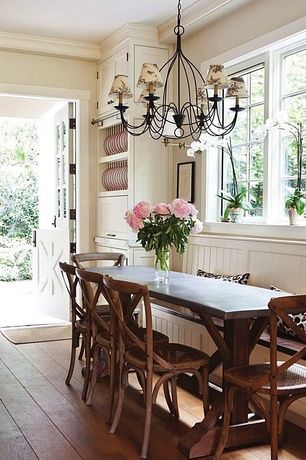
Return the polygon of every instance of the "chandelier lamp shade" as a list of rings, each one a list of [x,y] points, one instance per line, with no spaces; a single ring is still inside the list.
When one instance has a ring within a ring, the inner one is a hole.
[[[204,79],[201,73],[196,67],[185,55],[182,49],[182,37],[184,33],[184,28],[181,24],[181,0],[178,0],[177,22],[174,31],[176,38],[176,48],[172,57],[159,69],[156,64],[146,62],[142,66],[137,85],[142,91],[137,102],[145,104],[146,112],[138,125],[133,125],[129,123],[126,113],[129,107],[124,100],[133,97],[126,75],[116,75],[113,82],[109,95],[117,99],[119,103],[114,107],[119,111],[122,124],[131,135],[138,136],[148,132],[153,139],[182,139],[190,137],[196,141],[203,132],[213,136],[221,136],[228,135],[236,125],[238,113],[244,109],[240,104],[240,99],[248,97],[243,79],[239,77],[228,78],[223,65],[219,64],[210,65],[206,78]],[[175,81],[175,96],[173,101],[169,101],[170,81]],[[225,98],[230,98],[234,101],[231,107],[226,112]],[[161,96],[157,95],[162,91]],[[174,80],[171,75],[175,75]]]

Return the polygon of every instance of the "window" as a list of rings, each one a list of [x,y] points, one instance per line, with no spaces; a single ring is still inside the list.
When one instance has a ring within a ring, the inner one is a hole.
[[[239,188],[244,185],[249,191],[248,199],[254,197],[252,215],[262,216],[263,188],[263,165],[264,161],[263,142],[257,140],[256,135],[258,129],[264,122],[264,77],[265,73],[264,64],[261,64],[231,75],[232,76],[243,76],[249,96],[244,104],[245,110],[239,114],[239,120],[231,135],[234,164]],[[232,175],[232,170],[228,155],[223,154],[223,159],[222,188],[231,193]]]
[[[290,131],[277,130],[265,139],[258,138],[257,131],[265,122],[267,118],[272,118],[280,111],[286,112],[289,121],[295,125],[299,122],[303,124],[304,140],[306,136],[306,41],[305,34],[299,43],[282,42],[282,49],[278,43],[264,53],[247,60],[235,61],[235,66],[227,66],[228,76],[243,76],[249,96],[245,101],[245,110],[239,114],[237,124],[231,135],[236,174],[239,185],[247,187],[253,209],[246,215],[250,223],[259,221],[273,223],[282,222],[287,224],[287,217],[285,211],[284,204],[290,189],[296,187],[297,164],[296,143]],[[228,156],[224,151],[221,156],[219,171],[218,188],[231,192],[232,182],[232,170]],[[303,172],[302,177],[303,183],[306,189],[306,156],[304,147]],[[223,215],[224,207],[218,202],[220,213],[218,218]],[[207,216],[213,216],[213,212],[208,212]]]
[[[281,103],[281,107],[287,114],[290,121],[295,125],[300,122],[304,128],[304,137],[305,139],[306,119],[306,49],[302,49],[281,56],[281,63],[280,67],[281,75],[281,89],[280,93]],[[289,188],[296,188],[297,165],[296,144],[292,135],[288,132],[280,132],[281,154],[281,175],[280,180],[281,196],[284,201]],[[304,158],[302,180],[303,186],[306,187],[306,158]]]

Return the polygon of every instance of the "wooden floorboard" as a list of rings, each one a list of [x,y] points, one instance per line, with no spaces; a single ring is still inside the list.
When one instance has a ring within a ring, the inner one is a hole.
[[[109,428],[104,422],[107,399],[107,378],[97,385],[92,407],[87,407],[80,397],[83,381],[81,374],[82,362],[78,360],[70,387],[64,384],[69,364],[70,346],[68,341],[13,345],[1,336],[0,341],[0,460],[68,460],[72,459],[105,460],[137,460],[139,456],[144,418],[142,395],[137,383],[131,379],[134,386],[127,391],[122,416],[116,434],[112,435],[107,432]],[[178,439],[195,423],[202,419],[202,409],[200,400],[184,390],[179,390],[181,421],[174,420],[165,409],[165,402],[163,396],[159,397],[152,419],[150,450],[150,460],[184,460],[184,456],[176,450]],[[279,460],[306,460],[306,446],[305,433],[298,430],[289,428],[290,436],[279,456]],[[221,460],[270,460],[270,446],[258,446],[250,449],[242,449],[224,453]]]

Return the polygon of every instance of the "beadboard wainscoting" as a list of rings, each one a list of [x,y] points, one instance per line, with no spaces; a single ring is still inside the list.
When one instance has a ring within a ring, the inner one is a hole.
[[[201,234],[190,238],[190,243],[183,259],[183,271],[195,275],[199,269],[218,274],[226,274],[233,275],[246,272],[250,272],[249,284],[269,288],[273,285],[285,291],[302,294],[306,294],[306,241],[297,240],[234,236],[223,235]],[[157,305],[153,306],[153,314],[154,328],[168,335],[171,341],[175,341],[198,348],[211,355],[216,350],[215,345],[203,326],[194,321],[188,320],[188,310],[166,304],[167,309]],[[292,405],[292,409],[288,411],[287,419],[306,429],[306,401],[300,400]],[[251,362],[269,361],[269,349],[262,346],[257,345],[251,356]],[[221,368],[212,375],[212,382],[220,382]]]

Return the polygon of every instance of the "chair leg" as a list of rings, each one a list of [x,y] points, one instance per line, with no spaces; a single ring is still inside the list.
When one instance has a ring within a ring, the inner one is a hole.
[[[106,423],[110,425],[112,418],[112,414],[114,402],[115,394],[115,387],[116,365],[116,355],[114,351],[115,350],[111,350],[109,354],[109,371],[110,375],[109,392],[108,404],[107,408]]]
[[[174,408],[175,412],[175,416],[178,420],[179,418],[179,411],[177,395],[177,378],[175,375],[171,380],[171,389],[172,401]]]
[[[163,384],[164,395],[170,412],[174,417],[179,418],[179,413],[177,401],[176,389],[177,388],[173,389],[172,385],[172,379],[175,377],[172,377],[170,381],[168,380],[164,381]],[[169,387],[169,383],[171,383],[171,396],[170,394]],[[175,390],[175,395],[173,399],[173,393]]]
[[[152,411],[152,371],[148,371],[147,375],[146,384],[146,389],[145,412],[145,422],[144,427],[143,442],[141,452],[141,456],[139,456],[143,459],[146,459],[147,457],[148,448],[150,436],[151,421]]]
[[[273,394],[273,392],[271,392],[270,397],[270,424],[271,446],[271,460],[277,460],[278,458],[278,406],[277,393]]]
[[[126,382],[127,377],[125,375],[128,370],[124,368],[124,364],[123,357],[120,357],[119,362],[119,384],[117,402],[116,408],[113,420],[110,428],[109,433],[115,433],[116,430],[119,422],[122,410],[125,390]]]
[[[218,443],[215,453],[213,455],[212,460],[219,460],[222,454],[226,444],[229,432],[230,416],[232,410],[233,404],[234,395],[237,389],[237,388],[233,387],[229,387],[231,388],[226,389],[225,393],[224,402],[223,427]]]
[[[85,349],[85,338],[83,334],[82,333],[81,342],[81,346],[78,358],[80,360],[82,360]]]
[[[91,405],[94,391],[97,379],[97,368],[100,361],[100,349],[98,345],[94,345],[94,347],[92,351],[93,358],[92,363],[92,367],[89,385],[89,388],[86,397],[86,405]]]
[[[66,385],[69,385],[72,377],[75,365],[76,352],[76,348],[75,344],[77,339],[76,335],[80,333],[76,330],[74,330],[72,334],[71,351],[70,363],[68,373],[65,381]]]
[[[90,379],[90,375],[91,355],[91,344],[90,337],[86,336],[85,339],[85,371],[83,388],[82,395],[82,399],[85,400],[87,395]]]

